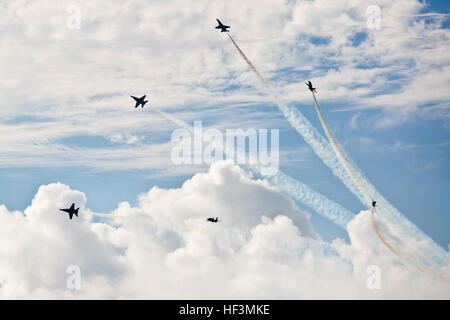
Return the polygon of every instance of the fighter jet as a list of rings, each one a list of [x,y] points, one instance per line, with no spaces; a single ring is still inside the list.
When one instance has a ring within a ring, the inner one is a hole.
[[[215,223],[219,222],[219,220],[217,216],[216,218],[211,217],[206,219],[208,220],[206,221]]]
[[[373,212],[377,210],[378,206],[377,207],[376,202],[372,197],[371,201],[372,199],[372,206],[371,211]]]
[[[140,98],[134,97],[136,96],[131,96],[136,102],[135,108],[136,108],[140,105],[142,105],[142,109],[144,106],[148,101],[149,100],[144,101],[144,100],[146,96],[147,95],[145,95]]]
[[[75,205],[76,204],[72,203],[71,207],[67,209],[60,209],[60,210],[65,212],[69,214],[69,218],[72,219],[73,215],[77,216],[78,218],[78,212],[79,208],[75,209]]]
[[[312,85],[311,81],[306,82],[304,83],[307,84],[308,88],[311,92],[316,92],[317,94],[316,88],[313,88]]]
[[[372,199],[372,208],[378,207],[376,205],[376,201]]]
[[[228,32],[230,31],[226,29],[230,28],[230,26],[224,25],[223,25],[219,19],[216,19],[219,25],[214,28],[219,29],[221,29],[221,32]]]

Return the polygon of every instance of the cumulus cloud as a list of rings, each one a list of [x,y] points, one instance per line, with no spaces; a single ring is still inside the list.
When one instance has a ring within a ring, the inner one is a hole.
[[[0,298],[93,298],[121,299],[144,298],[283,298],[287,299],[310,298],[450,298],[448,290],[419,272],[402,264],[376,238],[370,226],[369,212],[361,212],[347,225],[351,243],[339,239],[327,244],[315,233],[307,213],[298,209],[293,201],[262,180],[257,179],[230,162],[219,162],[212,165],[207,173],[196,174],[179,188],[171,189],[152,188],[149,192],[140,195],[136,207],[124,201],[105,218],[98,221],[87,207],[87,200],[84,194],[60,183],[55,183],[40,187],[30,205],[24,212],[9,211],[4,205],[0,206]],[[66,287],[67,269],[72,264],[81,268],[81,289],[73,292]],[[377,265],[381,271],[381,290],[368,290],[366,283],[368,278],[367,269],[369,265]],[[80,217],[69,220],[65,214],[57,209],[76,202],[80,207]],[[222,222],[215,224],[204,222],[208,216],[218,216]]]
[[[111,277],[119,274],[122,267],[116,254],[114,246],[99,239],[97,235],[91,231],[91,220],[92,216],[85,207],[86,198],[84,194],[59,183],[40,187],[31,204],[23,213],[17,212],[9,212],[4,205],[0,206],[1,238],[2,245],[0,251],[1,269],[0,284],[0,295],[4,298],[19,298],[58,297],[56,293],[65,282],[67,277],[66,270],[69,265],[79,265],[89,278]],[[73,202],[77,203],[85,214],[81,214],[76,224],[72,224],[58,209],[63,208]]]

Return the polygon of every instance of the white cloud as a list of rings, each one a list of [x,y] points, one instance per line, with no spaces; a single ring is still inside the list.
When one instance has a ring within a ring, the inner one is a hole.
[[[5,206],[0,206],[0,298],[270,298],[449,298],[448,291],[422,274],[400,263],[375,237],[371,228],[368,211],[360,213],[348,225],[351,244],[338,239],[331,244],[324,243],[313,230],[307,214],[296,207],[293,201],[262,180],[256,180],[243,170],[229,162],[220,162],[212,165],[208,173],[197,174],[177,189],[152,188],[148,193],[140,195],[138,204],[135,208],[126,202],[121,203],[111,214],[113,218],[110,224],[92,221],[93,213],[86,206],[87,200],[84,194],[59,183],[42,186],[25,212],[9,212]],[[80,265],[82,284],[81,291],[71,292],[66,287],[66,268],[70,265]],[[368,265],[378,264],[382,272],[382,290],[369,290],[366,286]],[[80,205],[80,217],[70,220],[58,209],[74,202]],[[223,222],[215,224],[205,222],[205,217],[219,216]]]

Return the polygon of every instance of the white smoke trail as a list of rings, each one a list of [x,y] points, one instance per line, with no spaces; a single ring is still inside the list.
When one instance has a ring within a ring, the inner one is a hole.
[[[173,116],[162,111],[155,107],[153,107],[151,108],[160,114],[167,119],[171,121],[175,124],[186,129],[192,133],[194,132],[192,126],[191,128],[188,124],[181,120]]]
[[[108,213],[98,213],[90,211],[81,211],[82,214],[88,214],[94,217],[95,220],[95,218],[102,219],[112,219],[113,217],[113,215]]]
[[[364,195],[348,174],[346,170],[342,166],[339,160],[336,156],[332,148],[328,142],[306,118],[297,108],[281,104],[280,110],[291,125],[303,138],[312,148],[313,150],[318,156],[331,170],[334,175],[341,180],[342,183],[365,205],[367,205]]]
[[[418,270],[422,271],[430,277],[440,282],[450,286],[450,279],[446,277],[437,271],[434,271],[437,269],[436,266],[427,266],[427,264],[420,260],[420,258],[406,254],[406,253],[394,247],[381,232],[377,225],[375,221],[374,213],[374,209],[372,207],[371,212],[371,224],[374,231],[379,240],[388,248],[391,252],[402,260],[405,261],[411,265],[415,266]]]
[[[353,181],[359,188],[361,192],[365,197],[366,203],[370,203],[371,198],[375,198],[383,212],[384,218],[388,218],[387,221],[412,235],[417,239],[427,242],[428,246],[434,249],[427,253],[428,258],[429,257],[439,265],[448,265],[448,256],[446,252],[405,217],[386,200],[381,195],[364,175],[363,175],[361,170],[353,163],[349,161],[350,158],[345,154],[335,139],[321,111],[314,92],[312,92],[315,107],[324,130],[337,157]],[[426,264],[430,262],[425,260],[424,261],[423,257],[416,257]],[[397,252],[390,250],[395,253]]]
[[[266,178],[271,183],[276,186],[296,200],[302,203],[315,211],[319,214],[327,218],[335,223],[345,229],[348,222],[354,218],[354,215],[348,210],[302,183],[280,171]],[[193,128],[183,121],[158,109],[153,107],[152,109],[154,109],[164,117],[179,126],[184,128],[193,133]],[[246,165],[245,167],[257,174],[261,173],[261,167],[258,165]],[[228,151],[224,148],[224,154]]]
[[[246,56],[229,33],[228,35],[235,47],[251,69],[257,76],[268,92],[271,94],[275,101],[277,106],[294,129],[301,134],[304,139],[312,148],[315,152],[332,171],[347,187],[354,194],[367,206],[367,202],[364,201],[365,197],[360,191],[360,190],[348,174],[342,167],[338,159],[334,156],[334,152],[327,141],[303,115],[298,109],[286,106],[273,91],[272,89],[249,59]]]
[[[332,171],[347,187],[351,192],[357,196],[363,205],[370,207],[370,197],[373,196],[382,207],[391,222],[395,223],[399,227],[413,235],[418,239],[428,243],[433,261],[440,265],[448,265],[448,253],[428,236],[406,218],[383,197],[380,194],[357,167],[342,151],[337,153],[323,137],[317,131],[298,109],[284,105],[255,67],[239,47],[230,34],[227,34],[230,39],[242,57],[259,79],[264,86],[274,99],[277,105],[291,125],[302,135],[306,142],[310,144],[313,149],[322,160]]]
[[[355,217],[352,213],[335,202],[329,199],[325,196],[313,190],[309,187],[279,170],[277,173],[266,178],[268,181],[277,186],[293,198],[301,202],[311,208],[318,213],[345,229],[348,222]]]
[[[353,181],[360,189],[365,197],[366,205],[371,203],[371,197],[368,192],[368,191],[358,178],[354,172],[350,164],[342,152],[339,146],[331,132],[328,125],[323,116],[313,91],[311,91],[316,109],[323,128],[334,151],[336,155],[345,169],[346,171]]]

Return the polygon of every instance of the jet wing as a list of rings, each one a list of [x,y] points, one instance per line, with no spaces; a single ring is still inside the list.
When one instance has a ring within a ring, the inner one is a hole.
[[[131,96],[135,101],[139,101],[139,98],[135,97],[136,96]]]
[[[216,19],[219,25],[219,27],[222,26],[224,25],[219,21],[221,20],[217,19]],[[217,28],[217,27],[216,26],[216,28]]]

